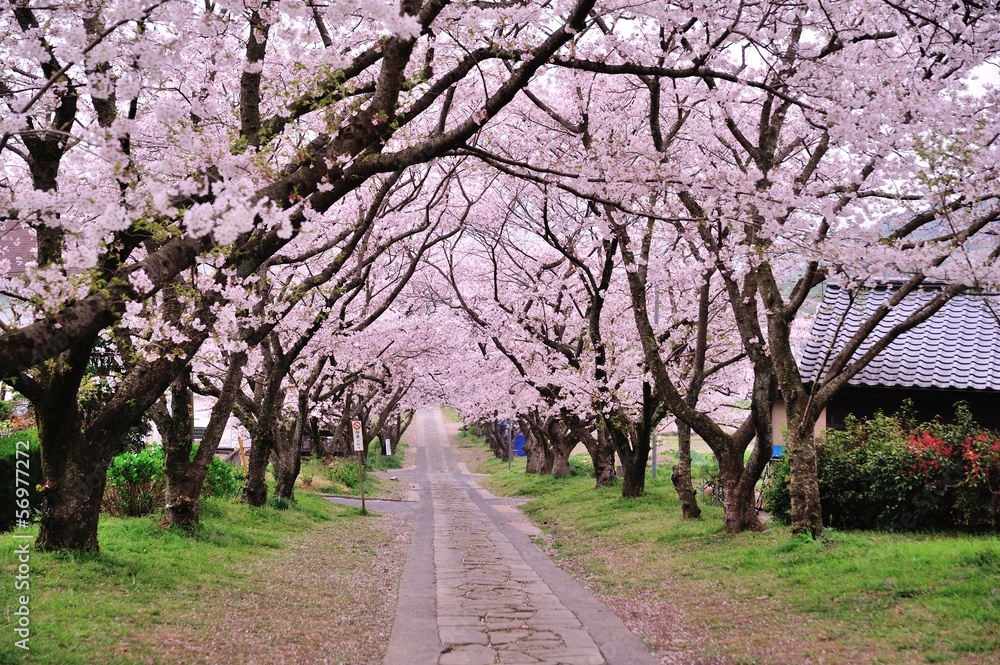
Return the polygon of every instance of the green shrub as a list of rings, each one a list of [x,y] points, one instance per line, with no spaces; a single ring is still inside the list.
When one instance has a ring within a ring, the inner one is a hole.
[[[164,451],[159,447],[135,452],[125,452],[113,458],[108,471],[108,481],[102,506],[103,511],[116,516],[139,516],[149,514],[163,507],[165,499]],[[213,457],[207,470],[202,496],[235,497],[241,492],[243,481],[242,470],[227,464],[217,457]],[[193,459],[198,447],[194,447],[191,454]]]
[[[879,413],[870,419],[857,420],[849,416],[842,431],[827,430],[818,450],[818,476],[825,524],[844,529],[936,529],[997,530],[1000,525],[1000,438],[995,434],[980,430],[964,405],[959,405],[954,422],[916,424],[905,409],[894,417]],[[788,463],[774,467],[771,484],[764,490],[765,506],[777,520],[787,523],[790,518],[789,474]]]
[[[164,466],[164,453],[161,448],[143,450],[138,452],[125,452],[113,458],[109,466],[106,486],[102,509],[109,514],[116,516],[140,516],[152,513],[164,504],[165,479],[163,474]]]
[[[572,476],[595,477],[593,461],[589,456],[576,455],[572,455],[568,458],[571,469]]]
[[[353,460],[340,459],[336,459],[327,466],[326,475],[328,480],[337,482],[349,488],[354,488],[360,486],[360,473],[358,463]]]
[[[242,469],[238,469],[214,456],[207,470],[202,496],[234,497],[240,493],[242,486]]]
[[[3,508],[0,518],[0,532],[8,531],[15,526],[15,509],[19,509],[16,491],[18,486],[28,488],[28,504],[32,512],[37,511],[40,506],[40,499],[36,487],[42,483],[42,472],[38,439],[36,430],[19,431],[0,438],[0,504]],[[23,446],[18,446],[18,442],[26,442],[28,446],[26,462],[24,457]],[[18,448],[22,451],[20,457],[22,461],[18,464]],[[17,470],[19,466],[22,472],[18,477]],[[23,475],[27,465],[27,476]]]
[[[775,519],[784,524],[790,523],[791,507],[789,484],[790,473],[787,453],[778,460],[771,462],[770,476],[762,488],[763,500],[764,507]]]
[[[844,431],[828,430],[819,461],[819,471],[824,517],[827,524],[846,529],[869,528],[891,528],[899,520],[912,496],[914,484],[899,472],[905,456],[907,435],[899,418],[878,413],[873,418],[862,421],[849,417]]]

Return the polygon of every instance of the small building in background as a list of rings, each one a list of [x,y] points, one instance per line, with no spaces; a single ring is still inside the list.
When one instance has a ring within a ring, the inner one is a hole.
[[[877,412],[894,413],[909,399],[919,421],[952,420],[957,402],[967,403],[976,421],[984,427],[1000,431],[1000,294],[966,294],[955,297],[925,321],[899,336],[833,397],[817,425],[817,432],[825,427],[842,430],[848,413],[860,419],[872,416]],[[821,376],[827,363],[858,330],[862,323],[898,288],[898,284],[888,283],[869,289],[850,291],[834,284],[826,284],[822,303],[799,361],[803,381],[810,382]],[[883,320],[855,355],[861,355],[889,330],[935,296],[939,287],[931,285],[909,295]],[[772,411],[774,441],[779,444],[784,438],[785,410],[780,398]]]

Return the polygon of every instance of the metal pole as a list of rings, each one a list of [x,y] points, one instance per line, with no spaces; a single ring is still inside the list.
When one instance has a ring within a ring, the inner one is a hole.
[[[365,472],[366,468],[365,459],[365,453],[363,450],[359,452],[360,474],[361,505],[361,515],[367,515],[365,500]]]
[[[652,440],[652,466],[651,475],[654,480],[657,476],[658,438],[658,433],[654,429]],[[659,295],[658,286],[654,286],[654,327],[658,327],[659,319]]]
[[[657,452],[658,432],[654,431],[652,439],[652,469],[651,474],[653,479],[656,479],[657,475]]]
[[[512,467],[513,447],[512,425],[510,420],[508,420],[506,430],[507,428],[508,456],[508,472],[510,472]]]

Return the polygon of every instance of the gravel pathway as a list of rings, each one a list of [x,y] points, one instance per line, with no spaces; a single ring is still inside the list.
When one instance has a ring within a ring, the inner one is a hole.
[[[447,443],[440,411],[421,411],[415,424],[417,468],[399,474],[419,497],[415,511],[415,529],[401,583],[397,615],[384,661],[385,665],[491,665],[495,663],[565,665],[652,664],[656,661],[613,613],[558,568],[530,539],[538,531],[507,501],[500,501],[477,485],[457,464]]]

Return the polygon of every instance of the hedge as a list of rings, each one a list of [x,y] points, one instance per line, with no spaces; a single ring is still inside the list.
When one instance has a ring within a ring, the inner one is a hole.
[[[951,529],[979,532],[1000,530],[1000,435],[978,427],[965,405],[959,404],[953,422],[915,423],[906,408],[891,417],[881,413],[861,421],[848,416],[843,431],[828,430],[819,446],[818,471],[824,521],[827,525],[845,529],[927,530]],[[773,471],[770,485],[764,489],[765,507],[778,520],[787,523],[790,517],[789,471],[787,462],[781,462]]]
[[[16,490],[18,486],[27,486],[29,494],[29,504],[33,511],[38,509],[40,501],[36,487],[42,483],[42,473],[37,430],[23,430],[0,438],[0,504],[3,508],[3,512],[0,516],[0,532],[11,530],[15,526]],[[22,475],[18,479],[16,470],[18,465],[17,442],[27,442],[29,447],[27,454],[27,477],[23,475],[25,462],[21,462]]]

